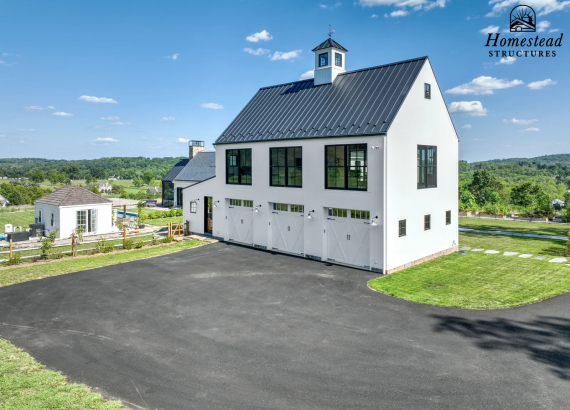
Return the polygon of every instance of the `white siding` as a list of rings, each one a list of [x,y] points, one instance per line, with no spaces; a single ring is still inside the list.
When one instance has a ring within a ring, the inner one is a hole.
[[[97,231],[93,233],[86,233],[83,235],[96,234],[106,234],[112,232],[112,203],[107,204],[98,204],[74,206],[54,207],[54,208],[58,209],[55,228],[59,228],[57,238],[68,238],[77,226],[77,211],[82,210],[97,209],[97,222],[96,220]],[[47,230],[56,230],[48,225],[50,221],[47,218],[44,222]],[[47,206],[36,204],[36,213],[38,212],[38,208]]]
[[[174,205],[177,206],[182,206],[182,204],[178,204],[177,201],[177,189],[180,188],[184,188],[195,184],[197,182],[181,181],[175,181],[173,182],[174,186]]]
[[[453,247],[458,243],[457,211],[458,207],[458,140],[430,64],[427,60],[424,66],[388,132],[386,153],[387,181],[386,245],[387,261],[386,269],[393,269],[402,265]],[[417,189],[417,145],[430,145],[437,146],[437,188]],[[398,222],[401,218],[407,220],[407,233],[405,237],[398,238]],[[427,213],[431,215],[431,230],[424,232],[424,217]],[[424,98],[424,83],[431,83],[431,100]],[[445,225],[445,213],[449,209],[452,213],[452,225]]]

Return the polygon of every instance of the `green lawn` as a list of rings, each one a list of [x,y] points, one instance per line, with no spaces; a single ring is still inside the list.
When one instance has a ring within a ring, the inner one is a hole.
[[[0,233],[4,233],[4,224],[11,224],[15,227],[18,226],[22,226],[23,231],[24,229],[29,228],[29,224],[34,223],[34,211],[24,211],[26,212],[8,213],[4,213],[0,214]]]
[[[143,248],[115,254],[100,254],[88,257],[69,258],[58,261],[46,263],[39,262],[26,264],[22,266],[18,266],[0,269],[0,286],[5,286],[51,276],[74,272],[122,263],[155,256],[172,253],[188,249],[205,244],[207,242],[197,241],[181,241],[172,243],[168,245],[154,246],[146,246]]]
[[[26,353],[0,338],[0,409],[7,410],[38,409],[55,409],[78,410],[88,409],[105,410],[116,410],[123,409],[120,402],[104,400],[99,394],[90,392],[87,386],[80,384],[74,384],[68,383],[65,377],[57,372],[47,370]]]
[[[151,225],[162,226],[167,226],[169,222],[175,223],[179,223],[183,222],[183,218],[181,217],[170,217],[172,218],[167,218],[149,219],[145,220],[145,224]]]
[[[382,277],[367,282],[372,289],[397,297],[420,303],[451,307],[474,309],[491,309],[512,307],[532,303],[570,291],[570,267],[559,263],[548,263],[549,258],[564,255],[564,242],[539,239],[512,237],[484,234],[460,233],[460,246],[480,247],[486,250],[512,251],[548,256],[546,260],[524,259],[517,256],[506,256],[467,251],[465,256],[452,254]]]
[[[529,222],[502,220],[498,220],[478,218],[473,218],[459,217],[459,227],[464,228],[483,230],[490,230],[536,234],[556,236],[568,236],[568,232],[570,231],[570,225],[553,224],[549,223]]]

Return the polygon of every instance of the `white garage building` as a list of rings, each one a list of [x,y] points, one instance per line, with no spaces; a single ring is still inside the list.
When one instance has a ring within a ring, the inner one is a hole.
[[[190,222],[190,231],[260,248],[281,251],[313,259],[349,265],[380,272],[389,273],[456,250],[458,243],[457,209],[458,203],[458,138],[428,58],[424,57],[355,71],[345,71],[346,49],[330,38],[315,48],[315,78],[260,89],[216,141],[216,176],[183,189],[184,219]]]
[[[57,230],[57,238],[69,238],[71,234],[78,226],[82,226],[84,235],[105,234],[113,232],[112,201],[79,186],[67,185],[53,192],[35,200],[35,223],[44,223],[46,235]]]

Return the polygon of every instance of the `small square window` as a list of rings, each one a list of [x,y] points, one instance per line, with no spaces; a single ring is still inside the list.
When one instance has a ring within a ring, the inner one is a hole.
[[[342,54],[338,53],[335,53],[335,65],[339,67],[342,67]]]
[[[424,98],[427,99],[431,99],[431,85],[427,83],[425,83],[424,86]]]
[[[424,230],[426,231],[431,229],[431,215],[425,215],[424,218]]]
[[[51,224],[52,228],[54,226],[55,218],[54,213],[51,213]]]
[[[446,225],[450,225],[451,223],[451,211],[446,211]]]
[[[400,220],[399,223],[399,237],[403,237],[406,236],[406,220]]]
[[[319,54],[319,67],[323,67],[328,65],[328,53],[322,53],[324,54]]]
[[[196,213],[197,211],[197,205],[196,201],[192,201],[191,203],[190,201],[190,212],[192,213]]]

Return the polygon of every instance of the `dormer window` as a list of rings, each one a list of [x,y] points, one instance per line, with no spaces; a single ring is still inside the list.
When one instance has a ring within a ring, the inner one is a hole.
[[[328,53],[321,53],[323,54],[319,54],[319,67],[323,67],[328,65]]]
[[[342,54],[338,53],[335,53],[335,65],[339,67],[342,67]]]

